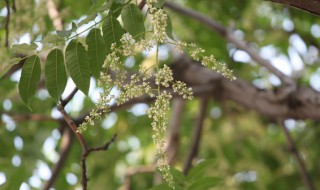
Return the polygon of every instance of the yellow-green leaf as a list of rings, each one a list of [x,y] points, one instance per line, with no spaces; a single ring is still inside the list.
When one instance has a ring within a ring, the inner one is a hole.
[[[90,67],[89,65],[87,53],[84,47],[81,43],[74,39],[75,40],[71,40],[66,48],[65,55],[65,57],[67,69],[72,79],[76,85],[84,94],[88,94],[90,83]]]
[[[36,50],[38,46],[34,43],[30,44],[31,45],[24,43],[20,44],[14,44],[11,49],[13,51],[17,53],[26,53],[24,54],[36,53]]]
[[[65,88],[67,81],[67,77],[65,67],[63,54],[61,50],[59,49],[54,49],[48,54],[47,59],[45,65],[45,84],[51,97],[52,97],[57,103],[59,99]]]
[[[8,70],[13,66],[18,63],[23,59],[21,58],[10,58],[12,59],[8,59],[2,62],[0,66],[0,78],[7,73]]]
[[[22,68],[21,79],[20,77],[19,86],[19,93],[24,103],[31,109],[30,106],[30,102],[31,98],[35,95],[40,79],[41,71],[40,60],[38,56],[37,55],[33,55],[26,59],[26,60]]]

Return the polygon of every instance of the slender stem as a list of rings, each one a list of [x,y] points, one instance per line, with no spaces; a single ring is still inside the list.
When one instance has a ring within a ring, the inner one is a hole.
[[[287,141],[288,147],[288,148],[295,158],[298,165],[301,177],[304,183],[309,190],[315,190],[315,187],[311,178],[307,171],[305,164],[299,152],[295,143],[290,134],[288,130],[285,126],[284,121],[279,119],[279,121],[278,122],[281,127],[282,128]]]

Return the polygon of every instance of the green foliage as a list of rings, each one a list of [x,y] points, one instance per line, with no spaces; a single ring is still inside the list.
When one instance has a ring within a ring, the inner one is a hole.
[[[30,45],[25,43],[21,43],[23,44],[16,44],[12,46],[11,50],[15,52],[20,53],[31,54],[36,53],[36,50],[38,46],[34,43]]]
[[[37,90],[38,84],[40,80],[41,71],[40,60],[38,56],[36,55],[32,55],[26,59],[25,63],[22,68],[21,79],[20,77],[19,88],[19,92],[22,99],[27,106],[31,109],[30,107],[30,103],[31,99],[35,94]]]
[[[17,64],[23,59],[19,58],[10,58],[12,59],[8,59],[1,63],[0,68],[0,78],[5,74],[6,74],[8,70],[16,64]]]
[[[89,65],[87,52],[82,44],[82,43],[75,39],[74,39],[69,42],[69,43],[66,48],[65,52],[65,56],[66,64],[70,76],[77,86],[84,94],[88,94],[90,83],[90,65]]]
[[[210,189],[218,186],[223,184],[224,180],[222,178],[218,177],[208,176],[207,174],[216,167],[217,163],[216,160],[206,160],[202,162],[201,162],[195,166],[191,169],[187,176],[186,176],[180,171],[176,169],[172,169],[172,173],[175,183],[175,188],[179,190],[201,190]],[[167,184],[160,184],[150,189],[151,190],[162,190],[167,189],[169,188]]]
[[[106,18],[103,23],[102,30],[103,31],[103,35],[106,45],[107,53],[111,53],[111,46],[114,42],[115,43],[118,45],[120,45],[120,39],[124,33],[124,31],[119,22],[113,14],[114,13],[110,13]]]
[[[90,65],[91,72],[94,77],[99,78],[100,72],[102,68],[102,66],[104,62],[107,50],[105,47],[106,47],[104,40],[104,39],[101,34],[101,30],[96,28],[92,28],[86,38],[86,43],[88,46],[88,57]]]
[[[138,40],[140,39],[144,39],[145,32],[144,21],[143,15],[137,6],[138,5],[131,4],[127,4],[122,8],[121,17],[123,21],[123,25],[124,29],[134,37],[134,39]]]
[[[48,54],[45,65],[45,83],[49,93],[53,99],[58,103],[59,99],[63,92],[65,88],[67,81],[67,74],[66,76],[64,57],[62,51],[58,49],[54,49]]]

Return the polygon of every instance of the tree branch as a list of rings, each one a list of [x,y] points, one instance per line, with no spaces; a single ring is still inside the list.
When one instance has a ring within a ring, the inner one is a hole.
[[[171,165],[177,152],[179,148],[180,140],[179,142],[180,134],[179,134],[181,126],[183,112],[185,105],[185,100],[181,98],[177,98],[173,100],[173,105],[170,123],[169,122],[168,139],[166,146],[166,151],[168,158],[168,163]]]
[[[282,81],[285,86],[289,86],[281,93],[277,94],[279,99],[283,99],[296,89],[296,86],[293,80],[280,71],[275,67],[271,64],[271,62],[263,58],[243,41],[239,40],[234,36],[232,34],[229,30],[219,23],[217,21],[210,19],[204,15],[193,10],[179,6],[179,5],[169,2],[165,2],[164,6],[176,12],[194,19],[215,31],[229,42],[234,44],[237,48],[242,50],[248,53],[252,59],[256,61],[257,63],[266,68],[271,72],[277,76]]]
[[[187,157],[187,159],[184,165],[183,170],[184,175],[187,175],[192,165],[192,161],[197,155],[198,154],[201,137],[202,132],[203,128],[203,123],[206,115],[206,111],[208,103],[208,99],[207,97],[203,97],[200,99],[199,112],[199,113],[196,125],[191,143],[191,148]]]
[[[63,166],[66,161],[68,154],[69,156],[71,145],[72,147],[73,140],[73,136],[70,129],[66,127],[64,131],[63,129],[63,133],[62,138],[60,151],[59,156],[60,154],[58,162],[55,164],[52,170],[52,174],[50,178],[46,183],[44,186],[43,190],[48,190],[52,187],[56,180]]]
[[[8,48],[9,46],[9,29],[10,15],[11,13],[9,0],[5,0],[7,12],[7,14],[5,22],[5,46],[6,47]]]
[[[315,190],[315,187],[310,176],[307,172],[306,167],[302,158],[301,157],[296,145],[291,136],[287,128],[286,128],[283,120],[278,120],[278,122],[281,127],[282,128],[286,138],[288,146],[289,151],[292,153],[296,160],[296,162],[297,162],[301,177],[304,183],[309,190]]]
[[[66,107],[64,106],[69,103],[77,92],[78,90],[78,89],[76,86],[72,92],[71,92],[69,96],[64,99],[65,100],[60,99],[61,105],[62,107]]]
[[[316,0],[302,0],[304,1],[298,0],[267,0],[265,1],[269,1],[282,4],[285,5],[297,8],[314,14],[320,16],[320,1]]]
[[[190,61],[188,58],[184,57],[183,58],[176,60],[172,65],[173,72],[175,80],[179,80],[185,82],[191,86],[196,86],[207,85],[211,86],[211,90],[209,91],[216,100],[221,101],[232,101],[245,108],[254,110],[262,115],[275,120],[279,117],[283,118],[302,119],[311,119],[320,120],[320,114],[319,110],[320,104],[320,93],[308,87],[298,86],[296,90],[286,98],[282,100],[278,100],[278,94],[286,90],[287,86],[283,86],[276,89],[260,89],[249,83],[243,80],[239,79],[232,81],[225,78],[219,74],[211,70],[204,68],[197,63]]]
[[[57,9],[53,1],[54,0],[48,0],[47,3],[47,7],[49,16],[53,23],[55,29],[58,30],[62,30],[63,28],[62,20],[61,20],[59,11]]]

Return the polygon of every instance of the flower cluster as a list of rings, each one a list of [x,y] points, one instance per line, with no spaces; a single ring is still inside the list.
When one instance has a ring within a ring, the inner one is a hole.
[[[122,86],[121,92],[117,100],[117,104],[122,104],[130,100],[131,99],[143,96],[143,95],[147,94],[151,97],[154,97],[155,95],[152,88],[151,87],[150,82],[147,82],[148,76],[143,77],[143,79],[135,74],[134,74],[132,75],[131,76],[130,83],[126,84]]]
[[[150,13],[151,20],[153,27],[153,35],[156,41],[162,43],[164,43],[167,38],[166,32],[167,22],[167,15],[164,11],[163,9],[158,9],[153,7],[149,9]]]
[[[228,67],[224,64],[217,62],[213,55],[209,55],[211,56],[203,56],[203,59],[201,61],[202,65],[209,67],[222,75],[230,80],[234,80],[236,79],[234,75],[233,76],[233,71],[227,68]]]
[[[127,56],[131,56],[135,55],[135,45],[136,45],[135,41],[132,36],[128,33],[125,33],[120,40],[122,44],[122,46],[120,47],[122,47],[121,51],[122,55]]]
[[[167,117],[168,117],[168,113],[170,109],[170,101],[172,97],[172,95],[166,91],[164,91],[158,95],[154,104],[149,108],[148,113],[148,117],[152,119],[152,123],[151,123],[153,131],[153,133],[152,137],[154,142],[157,146],[157,163],[159,170],[161,173],[164,179],[168,184],[171,188],[174,188],[174,184],[172,174],[171,176],[170,168],[168,164],[166,153],[164,147],[165,147],[166,137],[166,132],[168,124]]]
[[[226,65],[217,61],[214,57],[213,55],[208,56],[204,56],[205,50],[201,48],[197,47],[197,45],[193,43],[187,44],[189,43],[183,42],[178,42],[176,45],[176,49],[181,52],[182,51],[186,49],[189,51],[191,57],[195,60],[201,62],[202,65],[206,67],[208,67],[214,70],[222,75],[227,78],[231,80],[235,80],[236,79],[234,75],[233,74],[232,70],[228,69]]]
[[[179,81],[175,81],[172,86],[173,90],[180,95],[185,99],[191,100],[193,97],[193,95],[192,88],[189,87],[188,89],[187,85],[183,82]]]
[[[155,82],[157,85],[161,85],[160,84],[165,87],[169,87],[169,83],[173,81],[173,74],[171,69],[166,65],[165,64],[163,68],[158,70],[158,71],[155,75],[156,79],[155,77]]]

